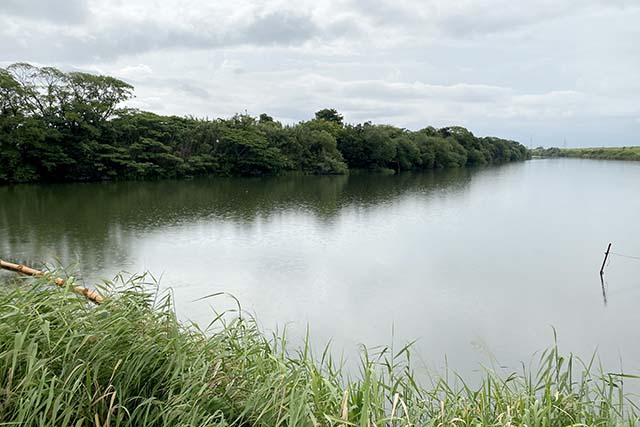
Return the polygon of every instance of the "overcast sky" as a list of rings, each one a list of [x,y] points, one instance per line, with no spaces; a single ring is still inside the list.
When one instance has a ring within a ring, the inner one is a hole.
[[[0,0],[0,66],[21,62],[114,75],[136,86],[136,95],[130,105],[162,114],[226,117],[245,110],[253,116],[265,111],[284,122],[306,120],[322,107],[338,108],[349,122],[373,121],[417,129],[427,126],[463,125],[478,135],[494,135],[518,140],[527,145],[566,146],[640,145],[640,0],[259,0],[253,1],[237,0]]]

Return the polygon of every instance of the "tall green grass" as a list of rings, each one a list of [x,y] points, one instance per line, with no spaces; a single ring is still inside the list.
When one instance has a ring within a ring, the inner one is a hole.
[[[372,354],[363,349],[359,372],[348,376],[342,366],[331,358],[329,351],[314,356],[308,344],[292,350],[283,336],[264,336],[250,318],[230,314],[217,316],[207,330],[178,322],[170,294],[160,294],[144,285],[142,276],[105,285],[107,303],[94,307],[70,291],[50,287],[45,281],[18,280],[3,284],[0,291],[0,425],[31,426],[345,426],[372,427],[379,426],[630,426],[638,424],[637,409],[624,393],[622,375],[607,374],[573,357],[562,357],[555,346],[543,353],[537,366],[505,377],[487,370],[478,386],[471,387],[458,377],[453,381],[436,377],[428,387],[418,385],[410,366],[411,346],[394,353],[388,348]]]

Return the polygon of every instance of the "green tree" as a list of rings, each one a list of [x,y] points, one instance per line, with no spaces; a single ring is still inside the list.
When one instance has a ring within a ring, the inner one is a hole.
[[[302,155],[301,164],[304,169],[316,174],[339,174],[346,173],[348,169],[340,152],[337,148],[337,143],[334,135],[335,129],[335,123],[326,121],[321,119],[317,119],[299,124],[295,129],[295,138]]]
[[[324,120],[335,123],[343,127],[343,115],[339,114],[337,110],[333,109],[322,109],[315,113],[315,118],[318,120]]]
[[[265,113],[261,113],[258,120],[260,124],[269,123],[275,122],[274,121],[273,117]]]
[[[406,170],[469,166],[495,162],[523,160],[530,156],[529,150],[517,142],[491,137],[478,138],[465,128],[454,126],[438,129],[427,127],[417,132],[386,125],[363,124],[345,125],[342,116],[334,108],[317,111],[313,120],[285,126],[263,112],[258,118],[239,113],[230,118],[213,120],[188,117],[163,116],[148,112],[121,108],[121,104],[133,96],[133,86],[112,77],[74,72],[66,73],[52,67],[38,67],[22,62],[0,70],[0,182],[167,178],[212,174],[219,175],[263,175],[291,171],[315,174],[341,174],[352,168]],[[622,151],[614,155],[622,158],[633,158],[632,154]]]

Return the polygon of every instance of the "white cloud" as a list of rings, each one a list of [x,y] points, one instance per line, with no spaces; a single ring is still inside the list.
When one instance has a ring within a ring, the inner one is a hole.
[[[145,78],[151,76],[153,72],[152,68],[147,65],[143,64],[139,64],[135,65],[127,65],[118,71],[117,74],[119,77],[136,79]]]
[[[282,0],[162,0],[104,0],[34,1],[0,0],[0,64],[23,61],[69,69],[93,70],[122,78],[136,85],[136,97],[130,105],[164,114],[227,115],[246,110],[254,114],[267,112],[288,123],[308,118],[319,108],[336,107],[351,121],[386,122],[413,128],[429,125],[463,124],[478,132],[526,140],[532,135],[552,136],[559,128],[568,139],[578,139],[586,144],[601,144],[602,137],[620,143],[638,143],[636,138],[640,91],[637,74],[640,69],[640,4],[635,0],[541,0],[537,1],[491,0],[301,0],[297,2]],[[616,128],[615,138],[606,138]]]

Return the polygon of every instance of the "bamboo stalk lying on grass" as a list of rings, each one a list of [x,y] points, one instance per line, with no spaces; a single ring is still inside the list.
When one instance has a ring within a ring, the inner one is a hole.
[[[0,268],[32,276],[42,276],[46,274],[42,271],[38,270],[22,265],[20,265],[0,260]],[[80,286],[73,286],[72,290],[76,293],[84,296],[91,301],[97,304],[100,304],[105,300],[100,294],[93,290]],[[55,278],[54,283],[61,287],[65,286],[65,281],[60,278]]]

